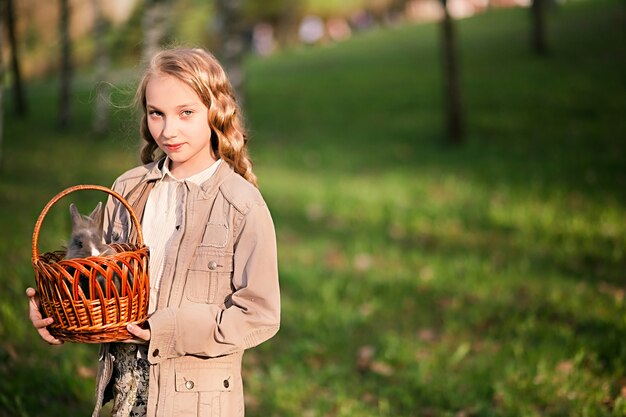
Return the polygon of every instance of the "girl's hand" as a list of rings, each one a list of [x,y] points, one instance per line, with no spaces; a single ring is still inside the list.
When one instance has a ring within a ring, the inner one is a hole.
[[[150,341],[151,337],[151,332],[149,328],[144,329],[135,324],[127,324],[127,330],[135,337],[132,339],[125,340],[124,343],[134,343],[145,344]]]
[[[39,300],[36,291],[32,288],[28,287],[26,291],[26,294],[29,299],[29,317],[33,325],[43,340],[52,345],[59,345],[64,343],[60,340],[51,335],[46,327],[54,322],[54,318],[43,318],[39,308]]]

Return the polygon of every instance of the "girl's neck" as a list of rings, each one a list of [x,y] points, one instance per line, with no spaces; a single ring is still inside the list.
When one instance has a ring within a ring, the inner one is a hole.
[[[205,170],[212,166],[218,160],[212,156],[210,159],[205,159],[200,163],[193,164],[185,163],[178,163],[170,159],[168,168],[170,172],[173,177],[179,180],[184,180]]]

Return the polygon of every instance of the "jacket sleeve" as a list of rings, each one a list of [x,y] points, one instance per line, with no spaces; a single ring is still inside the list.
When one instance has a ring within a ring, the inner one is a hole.
[[[208,357],[214,357],[232,353],[253,347],[272,337],[279,330],[280,316],[280,296],[278,276],[276,240],[274,226],[267,206],[262,202],[253,205],[243,218],[238,229],[234,251],[234,262],[232,283],[235,289],[228,308],[224,309],[214,304],[189,304],[178,307],[170,307],[157,310],[149,319],[151,338],[149,349],[149,359],[151,363],[158,363],[164,360],[189,354]]]

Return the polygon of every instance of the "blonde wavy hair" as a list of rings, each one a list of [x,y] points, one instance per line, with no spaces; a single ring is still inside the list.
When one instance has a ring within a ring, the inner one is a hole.
[[[211,146],[216,155],[233,167],[234,170],[252,184],[257,186],[257,178],[252,169],[252,163],[247,150],[248,139],[242,118],[242,112],[238,105],[231,85],[224,70],[215,57],[205,50],[197,48],[174,48],[161,51],[152,58],[137,88],[135,99],[137,106],[141,108],[140,133],[145,142],[141,150],[141,159],[144,164],[159,160],[163,155],[148,128],[148,117],[146,107],[146,86],[151,77],[157,75],[170,75],[185,83],[197,94],[208,109],[208,123],[211,129]]]

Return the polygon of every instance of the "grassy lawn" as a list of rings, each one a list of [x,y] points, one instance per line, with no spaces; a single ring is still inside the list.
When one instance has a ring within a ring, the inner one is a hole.
[[[626,123],[623,114],[626,109],[626,8],[617,0],[570,1],[549,13],[550,56],[536,59],[529,51],[528,10],[499,10],[458,22],[468,138],[463,148],[443,147],[437,25],[403,26],[360,34],[344,44],[288,51],[268,59],[250,59],[246,99],[252,151],[261,188],[272,211],[278,232],[284,321],[278,336],[246,355],[247,416],[359,417],[372,416],[626,416]],[[110,135],[101,139],[88,134],[93,95],[89,82],[80,83],[75,110],[76,124],[69,133],[54,130],[56,91],[52,82],[29,85],[31,112],[27,121],[6,115],[4,162],[0,183],[0,416],[63,416],[90,414],[97,347],[71,344],[56,349],[41,342],[27,320],[24,288],[34,284],[30,263],[32,228],[45,202],[64,188],[81,182],[109,185],[118,174],[136,163],[136,123],[125,108],[115,110]],[[68,201],[88,208],[102,195],[84,193],[65,200],[46,217],[38,245],[45,251],[59,248],[69,231]],[[130,95],[117,90],[116,102],[124,103]]]

